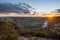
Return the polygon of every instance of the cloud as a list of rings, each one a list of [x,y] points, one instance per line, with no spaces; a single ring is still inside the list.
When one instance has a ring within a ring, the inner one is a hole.
[[[0,12],[16,12],[16,13],[21,13],[22,12],[22,13],[30,13],[30,11],[29,8],[30,6],[29,5],[21,6],[24,5],[22,2],[21,4],[12,4],[12,3],[0,3]],[[22,4],[22,5],[21,5]],[[28,8],[27,7],[28,7]]]
[[[32,8],[32,4],[28,4],[26,5],[30,8]]]
[[[32,8],[32,4],[23,3],[23,5],[27,6],[28,8]]]

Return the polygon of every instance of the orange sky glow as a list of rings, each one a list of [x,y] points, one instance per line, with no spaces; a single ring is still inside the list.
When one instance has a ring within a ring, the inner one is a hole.
[[[53,17],[60,16],[60,13],[52,14],[53,13],[47,14],[22,14],[14,13],[10,13],[4,14],[0,13],[0,17]]]

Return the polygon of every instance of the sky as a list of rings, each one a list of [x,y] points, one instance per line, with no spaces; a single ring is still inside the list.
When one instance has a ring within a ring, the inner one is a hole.
[[[34,8],[35,8],[37,12],[41,13],[41,12],[45,13],[43,12],[49,12],[56,9],[60,9],[60,0],[0,0],[0,2],[5,2],[16,3],[20,3],[20,2],[29,4]]]

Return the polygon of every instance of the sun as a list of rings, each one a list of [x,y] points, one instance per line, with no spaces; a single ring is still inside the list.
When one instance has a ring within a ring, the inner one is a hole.
[[[54,15],[48,15],[49,19],[50,18],[54,17]]]

